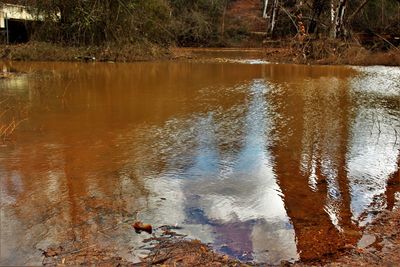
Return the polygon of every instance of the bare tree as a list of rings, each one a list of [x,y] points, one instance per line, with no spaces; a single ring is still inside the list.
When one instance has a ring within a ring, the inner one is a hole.
[[[268,18],[267,10],[268,4],[268,0],[264,0],[263,16],[264,19],[266,19]]]
[[[276,17],[279,5],[278,0],[274,0],[273,3],[272,10],[272,14],[270,20],[269,31],[271,35],[273,35],[275,27],[277,17],[276,19]]]
[[[327,5],[326,0],[314,0],[312,4],[312,8],[311,12],[312,12],[311,18],[308,29],[308,33],[312,34],[316,33],[317,27],[317,22],[319,19],[319,18]]]
[[[370,0],[364,0],[357,8],[347,19],[347,21],[348,23],[352,21],[355,16],[362,10],[369,1]]]
[[[336,13],[335,6],[335,0],[331,0],[330,5],[330,21],[331,25],[333,25],[335,20],[335,11]]]
[[[344,16],[347,4],[347,0],[339,0],[335,13],[335,19],[331,33],[331,37],[336,38],[340,37],[344,37],[346,35],[346,31],[344,25]]]

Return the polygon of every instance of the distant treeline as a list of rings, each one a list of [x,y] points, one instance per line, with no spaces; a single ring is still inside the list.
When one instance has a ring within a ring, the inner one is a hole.
[[[246,25],[246,18],[225,18],[226,14],[232,4],[243,0],[91,0],[37,0],[28,2],[44,20],[35,26],[34,38],[38,40],[77,45],[103,45],[109,43],[125,43],[150,42],[165,46],[172,44],[184,46],[208,46],[223,43],[224,39],[231,38],[235,31],[227,31],[226,28],[240,29],[242,36],[244,29],[251,31]],[[341,38],[348,38],[354,33],[362,33],[380,35],[386,34],[400,35],[400,0],[252,0],[260,6],[259,14],[254,14],[265,21],[265,31],[268,37],[287,37],[302,36]],[[241,21],[241,26],[229,24],[229,19],[236,22]]]
[[[101,45],[107,43],[115,43],[140,42],[147,41],[161,45],[168,45],[174,43],[180,45],[209,45],[219,39],[219,30],[222,16],[228,0],[100,0],[36,0],[34,6],[37,13],[45,17],[44,22],[38,23],[35,28],[34,38],[43,41],[59,42],[74,45]]]
[[[264,17],[267,17],[267,28],[270,34],[277,36],[287,36],[289,32],[292,34],[301,33],[303,29],[305,34],[320,37],[344,38],[349,37],[354,33],[375,34],[383,34],[400,35],[400,0],[302,0],[264,0],[263,2],[268,4]]]

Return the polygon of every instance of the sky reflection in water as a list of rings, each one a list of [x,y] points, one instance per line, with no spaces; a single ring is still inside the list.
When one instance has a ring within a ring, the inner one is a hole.
[[[17,131],[17,143],[0,147],[1,200],[1,264],[35,264],[42,261],[38,249],[71,240],[113,249],[128,259],[134,260],[144,252],[139,248],[145,235],[135,235],[128,223],[137,218],[157,226],[178,225],[184,227],[179,232],[212,244],[218,250],[244,260],[273,263],[283,260],[311,259],[336,250],[349,243],[356,244],[361,237],[360,229],[383,209],[395,206],[397,188],[387,186],[389,179],[399,179],[400,119],[400,70],[396,68],[374,67],[370,68],[318,67],[286,65],[255,65],[228,63],[161,62],[111,65],[62,64],[58,63],[16,64],[16,68],[40,73],[20,77],[20,82],[1,81],[0,96],[20,99],[30,107],[30,120]]]

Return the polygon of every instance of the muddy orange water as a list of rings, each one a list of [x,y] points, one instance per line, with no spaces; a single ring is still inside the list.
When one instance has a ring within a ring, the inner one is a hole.
[[[0,106],[1,121],[25,119],[11,136],[0,145],[1,206],[1,265],[39,265],[42,261],[41,249],[69,242],[84,247],[110,249],[127,260],[136,261],[147,252],[142,240],[149,237],[148,233],[137,234],[130,225],[137,220],[152,224],[154,228],[164,225],[177,226],[177,232],[212,245],[214,249],[242,260],[275,264],[282,260],[312,260],[356,244],[362,237],[362,228],[383,210],[392,208],[400,199],[398,191],[400,151],[400,69],[385,67],[340,67],[281,65],[251,59],[200,62],[180,61],[121,64],[93,63],[7,63],[2,69],[23,72],[10,79],[0,80]]]

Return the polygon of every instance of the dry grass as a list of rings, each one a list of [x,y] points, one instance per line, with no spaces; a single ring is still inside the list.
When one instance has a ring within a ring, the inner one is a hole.
[[[294,43],[291,47],[296,55],[295,60],[296,63],[311,64],[319,64],[334,65],[338,64],[355,65],[377,65],[396,66],[400,66],[400,48],[392,47],[392,49],[387,51],[371,51],[356,43],[352,42],[344,42],[339,40],[325,39],[321,39],[317,40],[311,40],[303,44]]]
[[[3,59],[29,61],[83,61],[90,60],[94,57],[98,61],[128,62],[137,61],[145,61],[159,59],[168,59],[176,57],[176,53],[179,49],[171,50],[150,43],[119,46],[115,45],[96,47],[71,47],[45,43],[32,42],[26,44],[7,46],[0,46],[0,55]],[[283,42],[278,48],[264,47],[266,59],[277,62],[292,62],[302,64],[320,64],[333,65],[337,64],[358,65],[377,65],[400,66],[400,48],[393,47],[391,50],[377,52],[371,51],[355,43],[348,43],[335,40],[326,39],[314,40],[301,44],[294,42],[290,44]]]
[[[103,46],[81,47],[61,46],[63,45],[39,42],[29,42],[31,43],[7,46],[0,46],[0,55],[3,59],[25,61],[75,61],[88,60],[94,57],[98,61],[113,61],[124,62],[149,60],[168,57],[168,50],[159,46],[149,43],[126,45],[121,46],[115,45]]]
[[[396,66],[400,66],[400,51],[396,49],[393,49],[387,52],[371,52],[365,53],[359,57],[359,65],[379,65]]]
[[[400,52],[395,49],[389,51],[383,52],[372,52],[362,47],[350,47],[342,53],[338,55],[334,55],[320,60],[319,63],[326,64],[334,64],[357,65],[367,66],[374,65],[397,66],[400,66]]]

